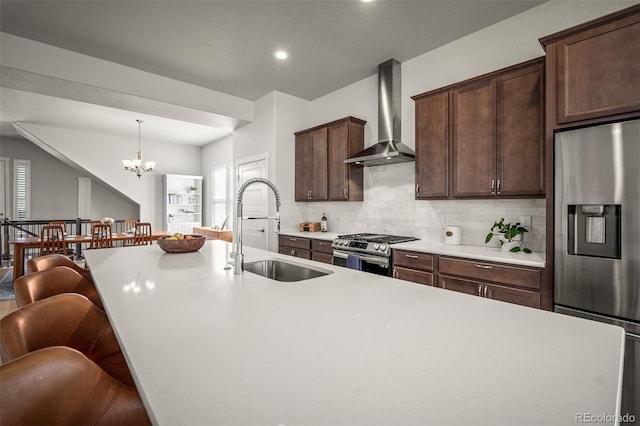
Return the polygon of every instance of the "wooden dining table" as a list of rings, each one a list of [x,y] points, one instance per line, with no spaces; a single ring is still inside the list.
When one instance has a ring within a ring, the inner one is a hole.
[[[41,242],[41,237],[25,237],[23,238],[16,238],[8,242],[14,246],[14,251],[13,274],[14,280],[24,275],[25,252],[27,249],[40,248]],[[89,235],[73,235],[71,236],[66,236],[65,241],[68,246],[74,244],[87,244],[91,242],[92,237]],[[125,233],[112,233],[112,239],[114,242],[119,241],[128,241],[133,240],[133,235]],[[151,239],[155,241],[159,238],[167,235],[167,231],[157,231],[152,233]]]

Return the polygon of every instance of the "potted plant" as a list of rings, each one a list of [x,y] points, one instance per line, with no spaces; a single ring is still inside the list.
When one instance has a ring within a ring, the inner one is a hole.
[[[188,187],[188,192],[193,193],[195,193],[197,191],[197,187],[192,185]]]
[[[522,250],[526,253],[531,253],[530,248],[521,248],[524,233],[529,231],[518,222],[514,224],[509,223],[505,223],[504,218],[499,219],[501,220],[495,222],[491,228],[485,239],[485,244],[489,243],[495,234],[499,237],[502,249],[512,252],[518,252]]]

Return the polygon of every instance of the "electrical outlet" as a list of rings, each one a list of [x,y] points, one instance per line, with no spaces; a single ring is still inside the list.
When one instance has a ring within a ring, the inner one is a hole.
[[[521,225],[529,230],[532,228],[532,217],[530,216],[522,216],[521,215],[520,220]]]

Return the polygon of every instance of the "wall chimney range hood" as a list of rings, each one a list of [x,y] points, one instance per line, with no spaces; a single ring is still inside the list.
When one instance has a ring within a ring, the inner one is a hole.
[[[375,166],[415,161],[415,152],[400,141],[401,129],[401,65],[396,59],[391,59],[378,66],[378,134],[379,142],[345,160],[347,164],[355,163],[365,166]]]

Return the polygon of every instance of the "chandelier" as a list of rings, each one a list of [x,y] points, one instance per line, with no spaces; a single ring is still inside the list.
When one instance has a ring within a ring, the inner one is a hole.
[[[137,159],[129,160],[122,160],[124,170],[133,172],[140,178],[143,173],[148,171],[152,171],[155,166],[155,161],[150,161],[142,162],[141,147],[141,140],[140,136],[142,120],[137,119],[138,125],[138,144]]]

